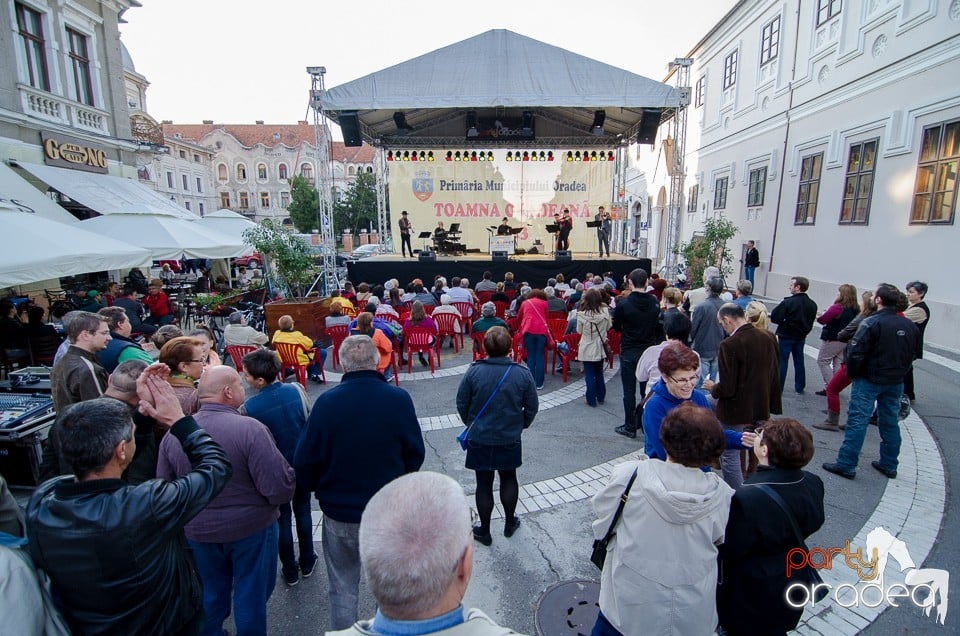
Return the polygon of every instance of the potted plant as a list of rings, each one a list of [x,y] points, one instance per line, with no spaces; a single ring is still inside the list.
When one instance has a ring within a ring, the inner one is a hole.
[[[244,241],[263,256],[264,275],[268,281],[268,291],[278,291],[282,299],[265,305],[265,316],[269,333],[275,330],[279,317],[286,314],[291,315],[300,331],[312,338],[317,339],[323,336],[324,319],[328,314],[329,299],[323,300],[316,298],[307,299],[303,297],[316,277],[313,268],[313,258],[306,244],[297,237],[293,236],[271,220],[265,220],[256,227],[245,230],[243,234]]]

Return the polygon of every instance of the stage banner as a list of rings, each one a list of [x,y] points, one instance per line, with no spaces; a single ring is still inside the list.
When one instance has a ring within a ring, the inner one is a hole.
[[[597,251],[596,231],[584,224],[593,219],[602,204],[610,212],[614,161],[566,161],[567,150],[552,150],[553,160],[522,160],[522,151],[502,149],[469,150],[464,153],[473,160],[446,161],[447,150],[423,150],[433,153],[434,161],[393,160],[387,162],[390,211],[394,243],[399,245],[397,223],[405,209],[411,222],[414,247],[423,247],[416,237],[422,231],[433,231],[441,221],[448,230],[453,223],[460,223],[461,241],[469,248],[487,252],[490,235],[505,217],[512,227],[522,227],[517,246],[528,251],[536,245],[541,253],[554,251],[554,237],[545,228],[566,207],[574,220],[569,247],[574,251]],[[393,151],[399,159],[402,152]]]

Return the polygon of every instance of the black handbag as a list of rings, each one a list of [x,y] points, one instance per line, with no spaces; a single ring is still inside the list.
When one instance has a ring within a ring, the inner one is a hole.
[[[814,603],[822,601],[829,593],[828,587],[822,585],[824,580],[813,567],[809,566],[797,571],[794,578],[808,588],[813,590],[813,597]],[[790,523],[800,547],[805,551],[809,551],[794,516],[782,498],[775,490],[764,484],[757,484],[757,488],[769,496],[783,511]]]
[[[590,560],[596,567],[602,571],[605,561],[609,542],[615,534],[614,531],[616,525],[621,517],[625,505],[628,499],[631,488],[637,476],[637,469],[635,469],[620,498],[620,502],[611,522],[610,526],[603,538],[594,540]]]

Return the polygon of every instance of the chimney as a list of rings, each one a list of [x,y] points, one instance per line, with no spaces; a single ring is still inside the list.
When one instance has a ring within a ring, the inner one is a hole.
[[[212,120],[203,120],[202,123],[206,125],[211,125],[215,122]]]
[[[262,120],[256,120],[255,124],[256,123],[258,125],[263,125],[264,123],[264,121]]]
[[[298,125],[307,125],[307,121],[305,120],[299,120],[298,123]]]
[[[162,120],[161,124],[164,125],[172,125],[174,121],[170,120]]]

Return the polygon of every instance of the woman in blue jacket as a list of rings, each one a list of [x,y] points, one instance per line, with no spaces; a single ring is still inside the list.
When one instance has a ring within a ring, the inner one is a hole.
[[[645,439],[644,451],[649,457],[666,461],[666,453],[661,442],[659,433],[661,424],[665,416],[676,407],[686,402],[690,402],[699,407],[711,408],[710,404],[703,393],[695,389],[699,379],[700,360],[697,354],[680,342],[674,342],[662,350],[658,363],[662,379],[654,385],[651,393],[644,406],[642,420]],[[727,449],[745,449],[752,448],[755,435],[751,433],[741,433],[730,430],[724,430]]]

